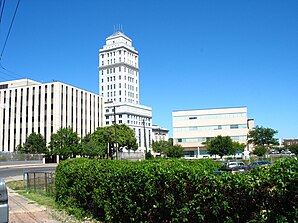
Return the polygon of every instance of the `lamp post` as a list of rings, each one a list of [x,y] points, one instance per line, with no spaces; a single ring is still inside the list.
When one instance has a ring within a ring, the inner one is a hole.
[[[145,150],[145,154],[147,154],[147,150],[146,137],[146,132],[145,125],[145,121],[143,118],[142,125],[143,123],[144,133],[144,142]]]

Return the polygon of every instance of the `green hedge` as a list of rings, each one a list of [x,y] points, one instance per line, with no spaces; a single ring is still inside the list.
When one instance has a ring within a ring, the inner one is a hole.
[[[210,160],[154,160],[137,162],[110,160],[95,160],[79,158],[80,159],[71,159],[61,162],[58,166],[55,173],[56,199],[59,203],[67,207],[69,211],[79,216],[91,215],[105,222],[296,222],[298,215],[297,203],[298,199],[298,163],[297,158],[291,158],[278,161],[270,167],[256,169],[248,173],[242,174],[230,174],[214,175],[213,171],[219,168],[218,164]]]

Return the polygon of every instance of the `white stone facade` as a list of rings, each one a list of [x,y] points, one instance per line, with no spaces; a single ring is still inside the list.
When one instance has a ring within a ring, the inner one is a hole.
[[[115,108],[116,123],[119,124],[124,123],[134,130],[139,147],[138,150],[140,152],[149,151],[152,144],[152,108],[144,105],[140,105],[139,84],[139,60],[138,51],[136,51],[132,45],[132,40],[123,33],[121,32],[115,32],[114,34],[106,38],[106,44],[99,51],[99,92],[104,97],[105,103],[104,113],[105,113],[104,125],[107,126],[114,124],[114,114],[113,109]]]
[[[116,117],[116,124],[124,124],[128,125],[132,129],[133,129],[137,140],[138,148],[137,152],[142,152],[149,151],[151,147],[152,143],[152,109],[146,106],[129,103],[105,103],[105,123],[104,121],[105,126],[109,126],[113,124]],[[115,108],[115,113],[114,111]]]
[[[247,137],[248,131],[254,127],[254,123],[252,119],[248,119],[247,114],[247,107],[236,107],[234,108],[220,108],[210,109],[186,110],[176,111],[172,112],[173,128],[173,138],[174,144],[180,144],[184,149],[185,157],[189,157],[200,158],[208,156],[205,146],[202,143],[219,135],[226,136],[230,136],[232,140],[247,144]]]
[[[84,137],[86,134],[91,133],[98,127],[103,125],[103,97],[61,82],[41,83],[26,79],[12,81],[0,82],[0,119],[2,124],[0,128],[0,151],[13,152],[18,145],[25,142],[26,139],[32,132],[39,133],[45,138],[47,143],[50,141],[51,134],[56,132],[62,127],[71,127],[80,137]]]
[[[169,138],[168,133],[170,131],[157,125],[153,125],[152,128],[152,133],[153,137],[152,138],[154,142],[163,141],[168,141]]]
[[[106,39],[106,44],[99,51],[99,90],[100,94],[104,96],[105,101],[114,102],[127,102],[136,104],[140,104],[139,95],[139,74],[138,53],[132,45],[132,40],[125,35],[121,32],[117,32],[112,35]]]

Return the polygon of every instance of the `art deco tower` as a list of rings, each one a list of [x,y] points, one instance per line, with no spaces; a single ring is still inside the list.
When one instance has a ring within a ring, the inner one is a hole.
[[[100,94],[104,96],[106,102],[111,102],[115,103],[122,102],[127,102],[135,104],[139,104],[140,101],[139,96],[139,74],[138,53],[132,45],[132,40],[123,33],[119,31],[106,38],[106,45],[104,45],[102,49],[99,50],[99,78]]]

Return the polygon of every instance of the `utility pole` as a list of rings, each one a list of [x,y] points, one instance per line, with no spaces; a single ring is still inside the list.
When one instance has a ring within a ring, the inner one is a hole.
[[[142,125],[143,123],[144,133],[144,142],[145,150],[145,154],[147,154],[147,148],[146,139],[146,135],[145,122],[143,118]]]
[[[116,159],[118,159],[118,144],[117,133],[116,118],[116,113],[115,108],[116,108],[114,105],[114,122],[115,136],[116,143],[115,144],[116,155]]]

